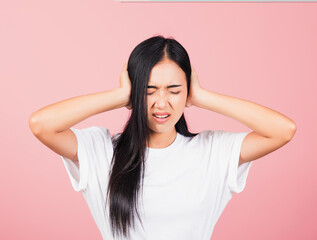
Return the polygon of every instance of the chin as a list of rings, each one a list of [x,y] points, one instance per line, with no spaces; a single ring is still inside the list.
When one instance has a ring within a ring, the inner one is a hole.
[[[160,126],[156,127],[152,128],[154,127],[150,128],[151,133],[152,132],[159,133],[163,133],[170,132],[174,127],[175,129],[175,124],[173,127],[167,126]]]

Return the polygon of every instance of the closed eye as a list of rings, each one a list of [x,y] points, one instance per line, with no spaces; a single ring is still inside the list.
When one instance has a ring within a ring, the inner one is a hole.
[[[171,92],[171,93],[176,95],[180,93],[180,91],[178,92]],[[147,93],[147,95],[152,95],[154,92],[150,93]]]

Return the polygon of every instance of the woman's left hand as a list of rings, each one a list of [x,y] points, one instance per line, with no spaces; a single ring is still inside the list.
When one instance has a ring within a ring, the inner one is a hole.
[[[197,105],[198,101],[198,96],[199,98],[200,91],[202,91],[202,88],[199,82],[198,76],[194,69],[192,65],[191,66],[191,79],[190,90],[187,98],[186,107],[189,107],[193,105]]]

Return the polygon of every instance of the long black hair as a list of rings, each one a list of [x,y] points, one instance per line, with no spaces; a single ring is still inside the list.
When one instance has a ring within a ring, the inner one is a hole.
[[[135,227],[134,218],[136,212],[141,224],[142,224],[137,206],[140,187],[143,187],[145,152],[150,139],[150,132],[148,124],[147,99],[146,95],[149,78],[152,68],[159,62],[165,58],[172,60],[185,72],[187,83],[187,92],[189,94],[191,74],[191,68],[189,56],[183,46],[173,38],[164,38],[161,34],[147,39],[142,42],[135,47],[129,57],[127,69],[131,84],[130,105],[131,103],[132,112],[126,124],[122,133],[117,138],[113,137],[114,152],[111,164],[107,194],[110,199],[109,209],[109,213],[112,235],[122,237],[130,237],[129,227]],[[183,113],[179,120],[175,125],[176,131],[185,136],[192,137],[198,134],[188,131],[186,121]]]

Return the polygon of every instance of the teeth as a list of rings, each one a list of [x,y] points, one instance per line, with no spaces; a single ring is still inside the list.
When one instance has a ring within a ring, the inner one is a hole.
[[[156,115],[154,115],[155,117],[160,118],[165,118],[169,116],[169,115],[160,116]]]

